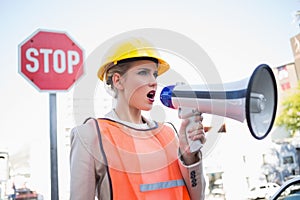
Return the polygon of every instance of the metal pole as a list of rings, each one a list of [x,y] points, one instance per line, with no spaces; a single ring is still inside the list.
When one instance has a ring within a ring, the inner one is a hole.
[[[58,181],[58,173],[57,154],[57,116],[56,97],[56,93],[51,93],[49,94],[50,114],[50,146],[51,166],[51,200],[59,200]]]

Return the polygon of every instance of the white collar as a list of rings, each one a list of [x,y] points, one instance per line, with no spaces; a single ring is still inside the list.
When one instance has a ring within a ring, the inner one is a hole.
[[[111,119],[115,121],[119,122],[133,128],[138,129],[148,129],[156,126],[156,124],[153,120],[149,119],[146,119],[146,118],[142,116],[143,120],[147,123],[138,124],[134,123],[121,120],[118,116],[114,110],[114,109],[112,110],[104,116],[107,117],[105,118]]]

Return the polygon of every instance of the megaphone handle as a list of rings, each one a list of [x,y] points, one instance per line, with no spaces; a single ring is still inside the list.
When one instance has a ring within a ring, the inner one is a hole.
[[[198,151],[202,148],[203,144],[198,140],[195,140],[195,141],[190,138],[189,139],[189,135],[188,130],[194,126],[195,126],[196,123],[195,120],[196,115],[199,115],[199,111],[194,109],[188,108],[180,108],[179,111],[179,118],[184,119],[189,119],[189,123],[186,128],[186,138],[188,142],[190,148],[190,152],[193,152],[191,153]]]

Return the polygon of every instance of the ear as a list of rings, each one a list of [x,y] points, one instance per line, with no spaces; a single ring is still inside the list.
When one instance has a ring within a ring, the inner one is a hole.
[[[123,88],[123,86],[121,80],[121,75],[118,73],[114,73],[112,77],[112,81],[115,88],[119,90],[122,90]]]

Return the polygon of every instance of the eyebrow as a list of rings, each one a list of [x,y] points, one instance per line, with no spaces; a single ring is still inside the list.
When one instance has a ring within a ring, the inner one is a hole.
[[[144,68],[139,68],[136,70],[142,70],[151,71],[151,69],[147,68],[146,68],[142,67]],[[158,72],[158,70],[154,70],[154,72]]]

